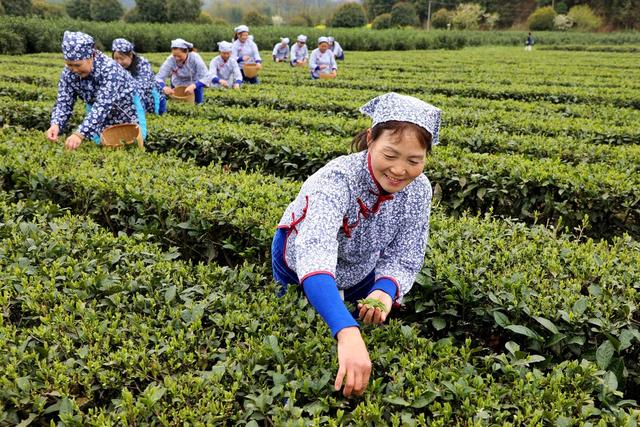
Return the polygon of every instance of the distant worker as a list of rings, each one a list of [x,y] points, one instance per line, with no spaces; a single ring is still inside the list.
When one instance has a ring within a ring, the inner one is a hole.
[[[231,57],[232,43],[225,41],[220,41],[218,44],[220,54],[211,61],[208,76],[204,79],[207,85],[211,84],[215,87],[222,88],[229,88],[238,89],[243,81],[243,78],[237,61]]]
[[[186,86],[185,94],[194,94],[196,104],[201,104],[204,100],[204,89],[205,85],[200,81],[207,75],[208,71],[207,67],[200,55],[194,51],[193,44],[183,39],[179,38],[171,41],[171,54],[164,62],[156,76],[156,80],[166,95],[174,95],[174,87],[182,86]],[[170,77],[170,87],[165,86],[165,80]]]
[[[245,25],[240,25],[234,29],[234,39],[231,57],[236,60],[241,70],[243,77],[243,81],[252,84],[256,84],[260,82],[257,76],[250,77],[246,76],[243,68],[245,64],[255,64],[259,72],[262,66],[262,62],[257,45],[249,34],[249,27]]]
[[[292,46],[291,51],[291,59],[290,66],[300,66],[304,67],[307,63],[309,58],[309,53],[308,48],[306,44],[307,36],[300,34],[297,38],[297,42]]]
[[[344,52],[340,44],[336,41],[334,37],[328,37],[329,43],[329,48],[334,54],[335,59],[338,60],[344,60]]]
[[[134,44],[123,38],[118,38],[113,40],[112,45],[112,58],[121,66],[130,73],[137,85],[138,92],[142,99],[145,110],[148,113],[162,114],[164,111],[160,110],[161,104],[166,106],[166,100],[164,100],[164,94],[161,95],[151,65],[148,60],[138,54],[134,50]]]
[[[147,131],[144,109],[132,77],[127,71],[110,58],[95,48],[94,40],[90,35],[80,32],[64,31],[62,45],[65,67],[60,76],[56,101],[51,116],[50,127],[45,134],[50,141],[57,141],[73,113],[75,102],[79,98],[85,102],[87,113],[82,123],[65,141],[65,149],[76,150],[86,138],[99,145],[102,131],[110,125],[131,123],[140,125],[142,137],[146,138]]]
[[[280,42],[275,44],[272,54],[274,62],[286,62],[289,58],[290,51],[289,44],[290,40],[286,37],[280,39]]]
[[[532,48],[535,42],[531,32],[529,32],[527,38],[525,42],[525,51],[532,51]]]
[[[320,37],[318,40],[318,48],[314,49],[310,56],[309,65],[312,79],[316,79],[320,78],[322,73],[324,78],[335,78],[337,75],[337,65],[333,53],[329,48],[329,41],[327,37]]]

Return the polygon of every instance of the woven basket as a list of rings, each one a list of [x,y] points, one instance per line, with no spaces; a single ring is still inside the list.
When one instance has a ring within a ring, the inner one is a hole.
[[[257,64],[244,64],[243,67],[244,76],[247,78],[252,78],[257,76],[259,72],[259,69]]]
[[[174,92],[170,97],[170,98],[178,101],[183,102],[194,104],[195,104],[195,94],[193,93],[189,94],[185,93],[187,86],[178,86],[174,88]]]
[[[104,147],[110,149],[119,149],[136,141],[140,149],[144,149],[144,144],[140,127],[136,124],[119,124],[108,127],[102,132],[100,144]]]
[[[332,79],[336,78],[337,74],[333,73],[329,74],[325,73],[320,73],[319,75],[321,79]]]

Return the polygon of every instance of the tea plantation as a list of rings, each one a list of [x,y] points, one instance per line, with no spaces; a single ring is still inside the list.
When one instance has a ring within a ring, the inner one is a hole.
[[[451,51],[348,52],[335,81],[311,81],[308,71],[266,61],[259,85],[245,85],[238,91],[206,90],[203,106],[171,103],[166,116],[148,116],[149,132],[145,153],[134,149],[107,151],[87,141],[74,153],[44,139],[63,61],[57,53],[0,57],[0,425],[298,425],[571,426],[637,425],[640,415],[640,71],[634,49],[566,50],[484,46]],[[270,244],[277,221],[306,178],[332,158],[348,153],[351,138],[370,124],[357,110],[364,102],[389,90],[416,96],[443,109],[441,140],[424,168],[435,191],[429,246],[422,271],[404,305],[383,327],[362,326],[373,365],[372,380],[363,397],[347,399],[332,389],[337,367],[335,343],[321,317],[293,288],[280,298],[270,272]],[[144,54],[157,70],[167,53]],[[77,103],[74,124],[82,119],[84,105]],[[216,54],[201,51],[207,65]]]

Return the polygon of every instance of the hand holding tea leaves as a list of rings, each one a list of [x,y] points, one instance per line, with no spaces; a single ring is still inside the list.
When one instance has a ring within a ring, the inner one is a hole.
[[[359,319],[362,319],[365,324],[382,324],[386,319],[391,310],[392,304],[392,298],[386,293],[380,290],[375,290],[369,294],[367,298],[358,301]]]

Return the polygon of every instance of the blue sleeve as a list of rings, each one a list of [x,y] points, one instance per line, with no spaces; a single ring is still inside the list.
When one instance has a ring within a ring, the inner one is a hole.
[[[369,292],[370,293],[375,290],[380,290],[388,294],[392,298],[392,302],[396,300],[398,293],[398,288],[396,284],[391,279],[387,278],[379,278],[372,287]]]
[[[331,275],[321,273],[307,277],[303,282],[303,288],[308,300],[329,326],[334,338],[340,330],[349,327],[358,326],[357,322],[349,312],[345,306],[340,296],[335,280]]]
[[[205,87],[206,85],[199,81],[198,81],[195,83],[196,89],[200,89]]]

